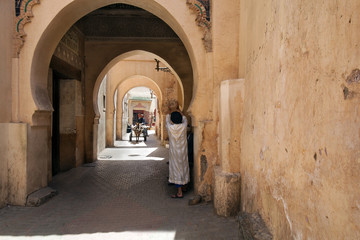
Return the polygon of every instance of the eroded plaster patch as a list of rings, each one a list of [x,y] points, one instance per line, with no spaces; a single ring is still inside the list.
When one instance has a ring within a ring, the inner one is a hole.
[[[201,181],[203,181],[208,167],[207,160],[207,159],[206,155],[201,155],[200,159],[201,163]]]

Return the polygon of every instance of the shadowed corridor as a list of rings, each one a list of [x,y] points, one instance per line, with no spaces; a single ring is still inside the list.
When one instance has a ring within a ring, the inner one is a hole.
[[[183,199],[171,199],[169,195],[176,191],[175,187],[167,185],[168,167],[167,163],[168,155],[168,150],[160,144],[155,135],[151,134],[148,140],[137,144],[126,141],[117,141],[114,148],[108,148],[99,154],[99,160],[94,163],[84,165],[66,172],[56,175],[49,186],[59,191],[58,195],[39,207],[24,207],[10,206],[0,209],[0,239],[238,239],[238,225],[234,218],[225,218],[216,216],[211,203],[203,203],[189,207],[188,200],[194,196],[191,190],[186,193]]]

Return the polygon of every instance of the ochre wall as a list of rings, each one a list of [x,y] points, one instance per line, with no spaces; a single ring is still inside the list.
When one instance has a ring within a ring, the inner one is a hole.
[[[1,51],[0,58],[0,88],[2,91],[0,95],[0,107],[1,111],[0,118],[0,122],[7,122],[11,120],[12,109],[12,96],[11,92],[12,90],[11,86],[12,70],[12,56],[13,52],[12,39],[13,27],[14,3],[10,1],[2,1],[0,9],[1,30],[0,39],[0,47]]]
[[[1,156],[0,167],[0,208],[6,204],[19,205],[24,205],[27,197],[27,178],[26,163],[29,147],[27,141],[27,124],[21,123],[1,123],[0,126],[1,139],[0,150]]]
[[[239,66],[239,72],[243,74],[246,82],[244,114],[244,125],[241,137],[241,159],[240,163],[242,178],[242,211],[259,211],[271,229],[275,239],[360,239],[360,199],[360,119],[359,114],[360,92],[359,73],[354,78],[348,78],[355,69],[359,69],[360,55],[360,2],[356,0],[340,1],[328,1],[296,0],[290,2],[261,0],[255,1],[241,0],[241,18],[240,47],[241,62],[246,64]]]
[[[0,48],[2,52],[0,55],[0,89],[2,89],[0,96],[0,110],[1,108],[0,121],[2,123],[11,121],[11,69],[12,47],[12,33],[13,11],[13,2],[9,1],[6,1],[2,3],[0,10],[0,17],[2,29],[2,33],[0,36]],[[6,151],[6,148],[0,148],[2,150],[0,156],[0,207],[4,206],[7,202],[8,188],[8,161],[4,155],[2,151]],[[6,136],[3,131],[0,132],[1,138],[7,142]],[[2,142],[0,146],[6,145]]]
[[[214,167],[220,165],[222,160],[219,153],[219,101],[220,85],[222,81],[226,80],[239,78],[238,74],[239,58],[239,42],[238,38],[239,28],[239,0],[224,0],[220,1],[211,1],[211,15],[213,51],[206,54],[209,60],[208,71],[209,75],[206,81],[201,81],[199,85],[199,89],[196,97],[198,97],[197,102],[193,104],[201,109],[193,108],[191,113],[195,114],[198,110],[201,114],[200,122],[195,121],[194,135],[195,143],[195,149],[199,149],[195,162],[194,172],[195,178],[195,187],[200,195],[207,201],[212,199],[214,183]],[[241,134],[238,130],[233,134]],[[205,114],[205,110],[209,111],[209,114]],[[198,98],[203,95],[206,97]]]

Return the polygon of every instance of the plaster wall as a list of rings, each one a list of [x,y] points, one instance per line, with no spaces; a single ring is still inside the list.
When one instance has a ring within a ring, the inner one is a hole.
[[[36,126],[29,126],[27,129],[27,158],[25,163],[26,165],[26,189],[24,194],[25,200],[28,195],[41,188],[47,186],[48,180],[48,168],[49,159],[51,159],[51,154],[50,125],[51,116],[52,115],[48,114],[42,117],[44,121]],[[25,202],[20,202],[16,205],[24,205]]]
[[[246,81],[244,112],[244,125],[242,133],[240,164],[242,179],[242,210],[251,212],[259,211],[272,231],[275,239],[360,239],[360,234],[360,184],[360,170],[359,151],[360,141],[359,94],[360,88],[358,72],[352,72],[359,68],[360,54],[360,15],[360,2],[356,0],[340,1],[327,1],[295,0],[290,2],[261,0],[257,1],[242,0],[240,9],[242,26],[240,34],[242,50],[241,62],[246,64],[239,66],[239,72],[243,71]]]
[[[207,53],[207,58],[209,62],[207,66],[209,75],[207,81],[201,82],[201,88],[207,98],[200,100],[196,103],[203,108],[207,108],[211,114],[202,116],[200,123],[195,125],[194,132],[199,136],[195,136],[195,146],[199,146],[199,151],[195,155],[194,175],[195,183],[195,187],[203,198],[210,201],[212,199],[214,183],[214,167],[221,165],[222,161],[227,161],[222,158],[221,146],[219,136],[219,131],[223,131],[219,127],[219,113],[220,85],[222,81],[230,79],[238,79],[239,67],[239,27],[240,23],[239,0],[226,0],[222,1],[211,1],[211,15],[213,52]],[[233,136],[240,135],[239,129],[231,129]]]
[[[240,133],[241,135],[244,113],[243,109],[244,99],[244,79],[233,79],[229,80],[222,81],[220,89],[220,107],[219,114],[220,112],[219,129],[219,141],[221,151],[220,155],[221,159],[221,163],[220,165],[222,170],[227,173],[240,173],[240,160],[241,150],[240,146],[241,142]]]
[[[21,205],[25,204],[27,193],[26,163],[28,146],[27,145],[27,124],[19,123],[0,123],[0,130],[2,137],[1,136],[0,151],[1,155],[0,162],[0,207],[2,207],[6,204]]]
[[[5,156],[2,155],[1,159],[0,157],[0,208],[4,206],[5,206],[6,202],[7,204],[8,198],[8,160]],[[1,153],[5,153],[7,150],[6,145],[2,142],[0,146],[0,151]],[[2,135],[3,139],[6,135],[5,136],[3,127],[1,125],[3,124],[0,124],[0,129],[1,127],[2,129]]]
[[[10,122],[12,112],[11,108],[12,102],[11,88],[12,78],[11,72],[12,67],[11,63],[12,55],[12,32],[13,16],[14,12],[13,8],[14,6],[12,1],[6,1],[2,3],[0,10],[1,30],[2,34],[0,36],[0,49],[2,50],[2,54],[0,54],[0,89],[4,90],[0,93],[0,109],[2,109],[0,116],[0,123]],[[7,148],[8,144],[6,144],[9,139],[6,139],[10,136],[6,132],[7,124],[0,124],[1,131],[0,156],[0,208],[4,206],[8,200],[8,167]]]
[[[12,49],[13,51],[12,41],[14,10],[14,6],[13,2],[9,1],[5,1],[1,3],[0,14],[1,25],[0,44],[1,53],[0,56],[0,89],[2,89],[2,93],[0,95],[0,109],[3,111],[0,115],[0,122],[10,122],[12,115],[12,86],[11,88],[12,80]]]

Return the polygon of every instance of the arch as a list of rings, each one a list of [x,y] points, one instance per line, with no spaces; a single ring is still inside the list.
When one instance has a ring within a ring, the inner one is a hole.
[[[197,90],[197,80],[199,76],[198,70],[199,68],[197,59],[203,59],[198,54],[205,55],[205,50],[202,44],[201,38],[202,34],[194,23],[194,19],[186,6],[186,2],[182,2],[174,6],[173,2],[165,0],[139,0],[135,2],[130,0],[100,0],[96,1],[75,0],[59,1],[54,4],[44,0],[41,5],[45,6],[34,9],[40,11],[35,14],[38,18],[34,18],[33,23],[26,26],[32,28],[29,32],[39,33],[32,37],[28,36],[27,41],[29,46],[34,45],[36,46],[33,53],[29,48],[29,52],[24,53],[25,58],[29,57],[32,59],[30,68],[28,69],[30,78],[30,85],[32,97],[34,104],[34,110],[51,110],[51,103],[46,91],[47,81],[47,72],[51,57],[58,43],[67,30],[79,19],[92,11],[107,5],[118,3],[122,3],[131,5],[142,8],[160,18],[174,30],[184,44],[189,56],[193,71],[193,89]],[[206,68],[206,60],[202,61],[202,69]],[[23,117],[32,115],[32,113],[27,114],[24,108]],[[184,11],[189,12],[188,17],[184,17]],[[40,21],[39,19],[45,19],[48,21]],[[45,11],[52,8],[51,12]],[[26,69],[24,73],[26,77]]]
[[[110,61],[107,65],[102,71],[98,77],[95,83],[93,91],[93,106],[95,114],[95,118],[98,118],[100,113],[97,98],[100,86],[107,72],[118,63],[123,60],[132,56],[139,55],[145,55],[160,59],[162,63],[163,63],[171,70],[178,82],[180,86],[182,95],[182,101],[181,105],[184,105],[184,88],[182,82],[180,78],[173,68],[163,59],[159,56],[155,54],[146,51],[140,50],[135,50],[123,54]],[[126,81],[134,76],[144,76],[142,75],[132,75],[121,81]]]
[[[126,89],[125,87],[121,92],[124,93],[117,97],[120,97],[120,99],[123,99],[126,93],[132,89],[136,87],[146,87],[154,91],[157,96],[161,102],[163,99],[163,94],[160,88],[156,82],[152,79],[146,76],[138,75],[135,75],[128,77],[122,81],[118,84],[117,89],[123,87],[121,86],[126,85]],[[139,85],[139,81],[140,83],[142,85]]]
[[[125,94],[135,87],[146,87],[154,91],[154,92],[158,99],[160,103],[162,103],[163,99],[163,93],[161,89],[157,83],[152,79],[148,77],[139,75],[135,75],[127,78],[120,82],[116,88],[117,89],[118,89],[117,93],[118,101],[118,107],[116,111],[117,113],[115,117],[116,119],[116,124],[115,134],[120,137],[121,140],[122,138],[122,134],[125,130],[121,128],[124,126],[123,121],[121,117],[123,113],[122,104],[120,108],[119,107],[119,103],[124,101]],[[161,106],[162,104],[159,104],[159,109],[157,110],[161,110]],[[112,129],[110,132],[114,132]],[[117,128],[120,126],[120,129]],[[115,94],[114,97],[115,99]]]
[[[91,67],[97,68],[90,74],[86,71],[85,78],[85,93],[83,105],[85,109],[83,128],[85,145],[84,156],[86,163],[96,160],[97,151],[94,141],[97,137],[98,130],[94,121],[94,112],[92,99],[93,95],[94,85],[99,74],[114,58],[132,50],[147,50],[162,57],[174,68],[181,79],[186,79],[191,85],[191,98],[183,98],[189,101],[187,108],[192,120],[193,125],[206,120],[212,119],[212,109],[213,101],[203,101],[213,92],[212,54],[207,54],[202,41],[203,33],[194,21],[196,17],[188,7],[185,1],[151,0],[99,0],[95,1],[81,0],[64,0],[62,1],[44,1],[33,7],[33,16],[31,23],[25,25],[24,30],[28,33],[25,44],[21,50],[18,61],[13,70],[17,71],[18,101],[16,112],[19,113],[19,121],[27,123],[31,126],[42,126],[45,130],[40,135],[35,132],[36,128],[29,128],[28,139],[41,138],[45,141],[50,137],[51,116],[52,106],[48,91],[49,66],[51,58],[62,37],[79,19],[98,8],[117,3],[129,4],[143,9],[163,20],[179,37],[182,43],[177,45],[181,46],[180,52],[184,58],[180,61],[186,61],[187,67],[175,61],[180,57],[170,52],[165,54],[162,46],[151,47],[147,46],[126,47],[111,53],[107,52],[102,55],[98,65],[91,62]],[[51,150],[44,148],[34,150],[35,154],[29,155],[27,161],[29,172],[28,179],[46,179],[45,171],[30,172],[40,164],[47,166],[46,161],[51,159]],[[37,183],[32,185],[28,188],[34,190],[43,186]],[[87,51],[87,60],[97,56],[91,51],[89,56]],[[43,158],[34,157],[47,155]],[[201,88],[197,87],[201,83]],[[199,142],[196,146],[200,146]]]

